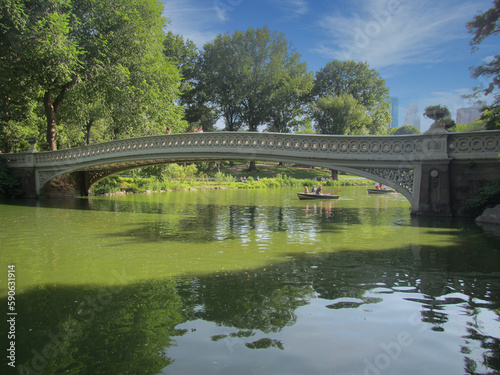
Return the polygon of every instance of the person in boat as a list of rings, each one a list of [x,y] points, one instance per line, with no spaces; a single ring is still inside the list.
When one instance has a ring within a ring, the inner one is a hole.
[[[308,186],[306,185],[305,184],[304,191],[305,194],[309,194]]]
[[[316,190],[316,186],[314,184],[311,190],[311,193],[314,194],[315,194]]]
[[[322,187],[320,184],[316,190],[315,194],[322,195]]]

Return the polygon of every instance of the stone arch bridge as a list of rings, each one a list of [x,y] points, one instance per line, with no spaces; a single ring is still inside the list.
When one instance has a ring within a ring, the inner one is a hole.
[[[105,177],[128,169],[174,162],[209,160],[258,160],[287,162],[328,168],[348,172],[380,182],[393,188],[409,200],[414,214],[445,215],[458,214],[463,201],[475,195],[480,188],[500,178],[500,165],[498,158],[500,151],[500,131],[460,133],[448,133],[443,130],[422,135],[380,136],[299,135],[295,134],[240,132],[191,133],[151,136],[119,140],[51,152],[32,152],[0,155],[6,162],[9,169],[20,178],[29,197],[37,197],[41,195],[68,195],[68,190],[58,190],[56,181],[64,177],[72,195],[87,195],[91,186]]]

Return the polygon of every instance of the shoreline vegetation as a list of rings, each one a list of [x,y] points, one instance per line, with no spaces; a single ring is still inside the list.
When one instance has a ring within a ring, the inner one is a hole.
[[[175,165],[175,172],[166,177],[164,173],[157,173],[153,175],[146,169],[141,170],[132,175],[115,175],[102,180],[92,187],[91,192],[92,196],[105,195],[121,195],[139,193],[162,193],[174,191],[182,191],[238,189],[253,189],[287,187],[296,187],[302,189],[305,185],[309,186],[322,184],[328,193],[328,187],[351,186],[371,186],[374,182],[368,179],[346,174],[340,174],[338,180],[331,180],[331,171],[326,169],[297,166],[281,166],[276,163],[257,164],[259,172],[248,172],[246,163],[235,163],[224,168],[220,168],[220,172],[216,170],[204,170],[200,172],[195,165],[185,166]]]

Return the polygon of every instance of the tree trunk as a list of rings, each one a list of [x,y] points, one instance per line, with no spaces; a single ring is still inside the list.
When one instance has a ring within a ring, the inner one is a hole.
[[[52,95],[52,91],[47,91],[44,96],[44,108],[46,116],[47,126],[46,135],[46,139],[49,146],[50,150],[57,150],[56,143],[56,122],[55,109],[53,104]]]
[[[44,107],[46,116],[47,126],[47,142],[51,150],[57,150],[56,139],[56,112],[64,97],[67,90],[71,89],[76,83],[76,78],[62,86],[59,93],[55,99],[53,97],[53,91],[50,90],[45,93],[44,98]]]
[[[336,170],[331,170],[332,174],[332,179],[334,180],[338,180],[338,171]]]
[[[86,145],[89,145],[90,143],[90,139],[91,129],[94,121],[92,119],[87,122],[86,131]]]
[[[256,168],[256,162],[254,161],[250,161],[250,166],[249,164],[248,172],[256,172],[260,171]]]

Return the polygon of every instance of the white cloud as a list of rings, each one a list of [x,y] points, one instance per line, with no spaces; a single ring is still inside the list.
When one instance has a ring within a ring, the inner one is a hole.
[[[200,2],[193,0],[174,1],[172,0],[164,0],[164,16],[170,20],[170,25],[167,26],[167,30],[172,31],[173,33],[182,35],[186,39],[190,39],[196,44],[198,48],[202,48],[204,44],[214,39],[220,33],[216,31],[221,21],[218,12],[217,1],[200,4]]]
[[[478,2],[460,2],[445,0],[440,1],[428,0],[413,1],[405,0],[360,0],[353,3],[359,6],[349,14],[337,12],[326,16],[320,20],[319,25],[329,40],[318,45],[315,51],[327,57],[342,60],[351,59],[368,62],[370,66],[377,69],[408,64],[429,63],[442,60],[446,57],[444,48],[453,40],[469,38],[465,24],[478,12]]]
[[[284,13],[284,18],[289,19],[293,19],[301,16],[305,14],[309,11],[309,6],[307,0],[272,0],[280,6]]]

